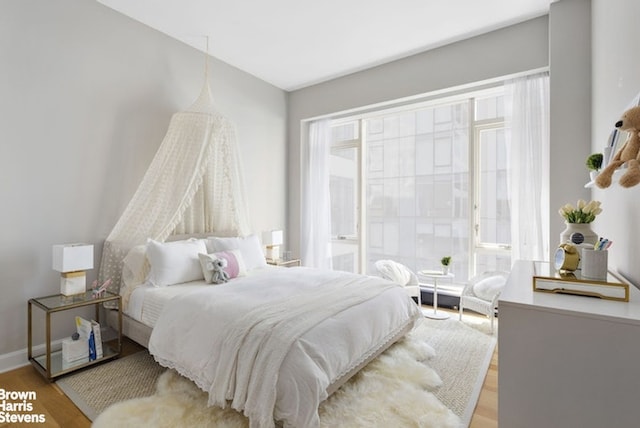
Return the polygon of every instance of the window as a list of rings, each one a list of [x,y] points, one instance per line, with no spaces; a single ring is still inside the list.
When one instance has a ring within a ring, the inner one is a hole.
[[[408,266],[415,271],[438,267],[441,256],[450,255],[454,258],[453,270],[457,278],[464,279],[480,271],[509,268],[510,220],[507,186],[507,160],[502,87],[444,101],[426,103],[332,122],[331,172],[332,234],[333,263],[335,269],[374,274],[374,262],[380,259],[392,259]]]

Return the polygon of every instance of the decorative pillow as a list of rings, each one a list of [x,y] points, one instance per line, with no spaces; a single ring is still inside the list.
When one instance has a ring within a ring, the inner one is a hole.
[[[198,255],[206,283],[221,283],[227,280],[246,275],[245,263],[239,250],[232,250],[209,254],[200,254]],[[220,271],[224,272],[223,275]]]
[[[264,253],[263,252],[262,247],[257,235],[253,234],[246,237],[233,237],[229,238],[219,237],[215,237],[209,238],[209,242],[214,252],[234,250],[239,250],[243,259],[247,270],[251,270],[258,267],[263,267],[267,265]]]
[[[506,283],[506,278],[502,276],[493,276],[486,278],[479,281],[473,285],[473,293],[478,297],[484,300],[490,301],[494,298],[496,294],[502,290]]]
[[[379,260],[375,262],[375,266],[381,276],[399,285],[403,286],[408,285],[412,279],[411,271],[405,266],[392,260]]]
[[[146,255],[146,245],[140,245],[132,248],[127,254],[123,260],[122,280],[125,286],[134,286],[144,282],[149,272],[150,267]]]
[[[154,240],[149,239],[147,243],[147,256],[150,266],[148,279],[154,286],[165,286],[197,280],[203,280],[203,273],[199,262],[198,253],[206,253],[206,246],[204,240],[198,239],[191,239],[183,241],[178,241],[161,243]]]

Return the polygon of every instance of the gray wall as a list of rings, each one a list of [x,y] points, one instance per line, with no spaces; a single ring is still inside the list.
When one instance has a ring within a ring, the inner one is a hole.
[[[590,200],[590,191],[583,186],[590,179],[585,165],[585,161],[590,152],[591,129],[589,125],[591,118],[591,0],[562,0],[551,4],[549,19],[550,73],[550,185],[549,193],[550,203],[550,253],[552,254],[560,243],[560,234],[565,227],[564,221],[558,214],[559,208],[568,203],[575,205],[578,199]]]
[[[544,16],[483,35],[459,42],[314,86],[292,92],[289,96],[288,128],[289,136],[289,221],[287,229],[289,233],[289,243],[295,253],[299,253],[300,214],[301,149],[301,121],[313,117],[422,94],[548,66],[549,57],[548,42],[548,17]]]
[[[601,153],[614,124],[631,101],[640,91],[640,56],[638,52],[640,4],[637,0],[592,0],[593,24],[593,113],[591,125],[593,133],[592,151]],[[609,252],[609,265],[616,268],[636,284],[640,284],[640,266],[638,262],[640,251],[640,228],[637,223],[640,218],[640,185],[627,189],[615,184],[605,190],[597,189],[593,191],[594,198],[602,201],[604,211],[594,224],[594,230],[615,241]]]
[[[1,203],[0,276],[0,371],[4,354],[24,358],[26,343],[26,303],[29,298],[56,293],[59,289],[59,274],[51,269],[51,245],[80,241],[96,244],[95,265],[99,263],[102,243],[128,203],[164,136],[172,113],[188,107],[200,93],[204,74],[204,55],[187,46],[95,2],[83,0],[3,0],[0,4],[0,199]],[[220,61],[212,59],[210,63],[210,81],[217,108],[235,123],[244,168],[253,228],[256,232],[273,228],[284,228],[286,219],[286,93]],[[68,329],[57,328],[53,338],[68,334]],[[95,269],[89,272],[89,282],[97,276]]]

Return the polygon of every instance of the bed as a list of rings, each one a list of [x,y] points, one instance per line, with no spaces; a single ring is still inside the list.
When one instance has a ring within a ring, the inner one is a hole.
[[[266,265],[261,249],[254,238],[216,238],[212,240],[184,240],[172,245],[155,243],[136,250],[125,261],[127,285],[121,289],[124,305],[124,334],[144,345],[161,365],[174,369],[209,393],[209,405],[230,406],[246,415],[252,427],[270,427],[276,425],[313,427],[319,425],[317,406],[361,368],[413,328],[421,316],[420,310],[403,288],[381,278],[306,268],[281,268]],[[211,284],[202,248],[214,261],[231,252],[236,259],[230,280],[219,284]],[[196,263],[193,256],[197,251],[200,256]],[[161,257],[156,256],[159,248],[164,252]],[[163,275],[156,274],[162,264]]]

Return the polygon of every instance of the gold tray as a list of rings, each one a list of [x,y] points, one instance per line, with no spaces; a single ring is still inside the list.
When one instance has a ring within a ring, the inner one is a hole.
[[[550,265],[546,264],[535,263],[535,271],[533,279],[533,291],[561,294],[567,294],[591,297],[595,297],[603,299],[627,302],[629,301],[629,285],[611,271],[608,271],[607,280],[600,280],[581,277],[581,270],[572,272],[556,271]]]

